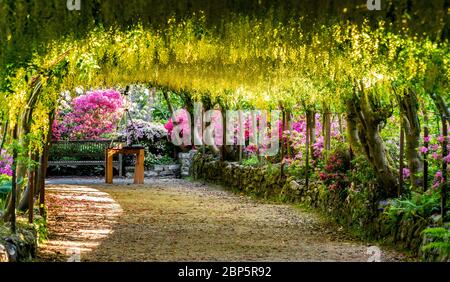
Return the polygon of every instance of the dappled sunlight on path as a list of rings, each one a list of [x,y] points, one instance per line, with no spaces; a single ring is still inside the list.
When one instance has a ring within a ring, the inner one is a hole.
[[[47,189],[48,221],[49,231],[49,240],[39,247],[38,260],[51,261],[65,261],[71,258],[77,260],[77,256],[82,257],[93,250],[113,232],[113,226],[117,223],[117,219],[122,212],[122,208],[107,194],[96,189],[84,186],[72,185],[49,185]]]
[[[242,195],[236,195],[217,186],[177,179],[150,179],[143,185],[108,185],[97,183],[79,185],[54,183],[48,187],[47,202],[49,206],[49,220],[50,240],[39,250],[39,259],[43,261],[66,261],[74,249],[80,251],[79,258],[83,261],[103,262],[118,261],[312,261],[368,261],[369,257],[368,248],[371,244],[355,239],[338,226],[325,222],[312,212],[300,210],[288,205],[261,202]],[[381,261],[401,261],[405,259],[404,255],[389,249],[381,248]]]

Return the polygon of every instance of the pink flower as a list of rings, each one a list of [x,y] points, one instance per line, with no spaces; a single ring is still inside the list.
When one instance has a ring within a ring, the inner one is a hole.
[[[430,136],[425,136],[424,139],[424,143],[429,143],[430,141]]]
[[[5,151],[7,150],[1,150],[0,153],[0,175],[3,174],[5,174],[9,176],[12,176],[12,172],[11,167],[13,164],[13,158]]]
[[[424,154],[428,153],[428,148],[426,147],[421,147],[420,150],[421,153]]]
[[[444,161],[447,161],[445,162],[450,163],[450,154],[448,154],[445,158],[444,156]]]
[[[403,168],[403,179],[409,178],[410,176],[410,169],[408,168]]]
[[[443,182],[443,176],[441,171],[437,171],[435,175],[434,181],[433,188],[437,189]]]
[[[106,90],[100,90],[89,92],[74,99],[71,103],[71,109],[58,113],[57,118],[53,126],[54,132],[53,137],[58,140],[63,138],[80,139],[102,139],[104,135],[113,132],[123,113],[123,101],[120,93],[111,89]]]
[[[437,137],[438,142],[442,142],[440,143],[444,142],[445,139],[444,138],[441,134],[439,137]]]
[[[169,135],[170,136],[174,126],[173,127],[173,123],[172,119],[169,119],[169,120],[165,126],[164,124],[164,128],[168,131]]]

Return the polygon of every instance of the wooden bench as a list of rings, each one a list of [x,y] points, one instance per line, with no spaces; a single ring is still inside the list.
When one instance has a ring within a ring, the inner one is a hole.
[[[85,140],[83,141],[53,141],[50,149],[48,166],[105,166],[105,153],[107,148],[124,144],[125,143],[120,141],[100,140]],[[117,168],[119,172],[119,176],[122,177],[122,155],[118,155],[117,159],[113,161],[113,167]]]

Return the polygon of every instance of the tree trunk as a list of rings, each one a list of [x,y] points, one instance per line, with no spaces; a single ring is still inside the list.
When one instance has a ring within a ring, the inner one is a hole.
[[[314,154],[314,149],[313,145],[316,143],[315,128],[315,123],[316,121],[314,112],[309,110],[308,112],[307,110],[307,124],[309,119],[309,126],[307,130],[309,137],[309,145],[308,145],[310,152],[310,154],[313,158]]]
[[[358,131],[358,116],[355,110],[355,108],[354,101],[351,99],[347,101],[347,112],[346,116],[347,130],[347,138],[349,142],[350,148],[352,152],[357,154],[361,153],[361,146],[359,142]]]
[[[13,153],[12,157],[13,159],[13,163],[11,167],[12,173],[12,187],[10,196],[8,201],[8,205],[5,213],[3,217],[4,222],[5,221],[9,221],[11,224],[11,229],[12,233],[16,233],[16,216],[17,186],[17,182],[16,167],[18,155],[17,152],[16,144],[14,144],[13,147]],[[17,140],[17,131],[18,125],[16,124],[11,135],[13,140]]]
[[[400,99],[400,104],[403,118],[402,122],[404,126],[406,146],[406,150],[405,151],[409,169],[411,173],[410,176],[412,189],[417,192],[422,186],[422,179],[420,176],[423,171],[422,160],[418,149],[420,144],[420,126],[418,114],[418,103],[417,98],[414,92],[410,91],[403,95]]]
[[[40,163],[38,171],[38,174],[36,178],[37,183],[36,184],[35,196],[39,196],[39,207],[40,213],[43,217],[45,214],[45,183],[46,173],[48,165],[49,150],[51,145],[52,127],[53,122],[55,118],[56,110],[51,111],[48,116],[49,124],[49,130],[47,134],[42,155],[40,157]]]
[[[8,129],[9,121],[10,120],[6,119],[3,129],[1,142],[0,145],[0,152],[3,149],[6,139]]]
[[[24,112],[21,117],[18,129],[17,139],[20,143],[21,148],[28,151],[29,144],[29,140],[27,136],[30,132],[32,123],[33,113],[35,107],[38,101],[39,95],[41,91],[42,87],[42,77],[34,77],[32,84],[33,90],[32,90],[27,102],[27,106]],[[17,199],[21,199],[15,203],[19,203],[23,200],[27,201],[27,197],[25,195],[25,199],[22,199],[22,194],[24,180],[26,176],[28,170],[26,161],[22,159],[31,155],[27,152],[20,156],[23,158],[17,162],[17,166],[16,171],[18,185],[17,192]]]
[[[357,115],[357,130],[360,143],[362,146],[362,150],[375,172],[377,178],[384,188],[387,197],[392,196],[396,196],[397,192],[398,181],[395,170],[390,163],[391,159],[382,139],[380,135],[381,125],[392,113],[378,105],[376,95],[370,93],[366,93],[362,85],[360,85],[360,93],[354,86],[353,99],[349,100],[347,105],[350,109],[348,117],[349,138],[354,139],[354,129],[351,124],[355,121],[354,113]],[[350,144],[354,143],[353,139]]]
[[[324,128],[324,149],[328,151],[332,150],[331,149],[331,114],[328,110],[324,115],[325,115],[324,121],[325,121],[323,126]]]
[[[285,129],[286,130],[292,131],[292,116],[291,112],[287,112],[287,118],[286,122]],[[290,159],[292,156],[292,152],[291,145],[288,137],[286,141],[286,145],[287,157]]]

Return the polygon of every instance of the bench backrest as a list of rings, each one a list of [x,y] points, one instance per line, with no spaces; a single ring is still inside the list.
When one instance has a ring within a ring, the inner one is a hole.
[[[49,161],[83,161],[104,160],[105,156],[105,152],[106,148],[113,146],[117,146],[125,143],[120,141],[102,140],[85,140],[81,141],[52,141],[49,154]]]

